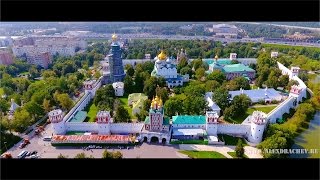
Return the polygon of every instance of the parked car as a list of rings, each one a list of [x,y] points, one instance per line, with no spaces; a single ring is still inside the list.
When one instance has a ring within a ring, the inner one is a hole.
[[[32,154],[30,155],[35,155],[39,152],[36,151],[34,151],[30,153]]]
[[[36,154],[30,156],[31,159],[36,159],[40,157]]]
[[[43,141],[51,141],[52,137],[53,136],[47,136],[43,138]]]
[[[21,159],[26,157],[26,153],[27,155],[28,151],[23,150],[25,151],[21,151],[18,155],[17,157]]]
[[[31,156],[31,152],[27,152],[26,156]]]
[[[21,149],[25,147],[26,145],[30,144],[30,141],[28,139],[24,139],[22,143],[20,144],[19,148]]]

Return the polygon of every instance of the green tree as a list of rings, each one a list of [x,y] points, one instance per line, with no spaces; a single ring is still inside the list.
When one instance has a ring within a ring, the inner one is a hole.
[[[157,82],[158,82],[157,78],[155,77],[151,77],[145,81],[143,91],[148,97],[150,99],[156,95]]]
[[[242,142],[241,138],[240,140],[239,138],[237,145],[235,149],[236,155],[236,156],[240,158],[244,157],[244,148]]]
[[[205,109],[207,106],[207,104],[204,98],[205,97],[199,96],[187,96],[187,97],[183,102],[183,109],[185,114],[194,115],[199,115],[204,114]]]
[[[104,150],[102,156],[103,159],[112,159],[113,157],[113,153],[106,150]]]
[[[245,90],[249,90],[250,88],[250,84],[248,80],[246,78],[242,77],[237,77],[233,79],[229,81],[228,81],[227,85],[226,85],[228,89],[229,90],[234,91],[232,90],[237,90],[241,89],[241,88]]]
[[[66,110],[70,110],[71,109],[73,105],[73,101],[72,100],[68,95],[69,94],[64,93],[63,94],[59,94],[57,98],[58,101],[61,107]]]
[[[221,86],[220,83],[214,80],[208,80],[207,82],[206,80],[205,87],[205,91],[208,92],[213,92],[214,91]]]
[[[298,81],[294,80],[290,80],[286,87],[287,90],[290,91],[292,86],[295,85],[299,85]]]
[[[229,94],[227,90],[225,88],[221,87],[217,89],[214,92],[213,97],[213,101],[222,109],[220,110],[224,110],[227,107],[229,106]]]
[[[57,158],[60,159],[66,159],[68,157],[64,155],[63,155],[60,153]]]
[[[279,85],[280,87],[284,87],[288,85],[287,84],[289,83],[289,76],[287,75],[281,75],[279,79]]]
[[[77,154],[74,158],[79,159],[83,159],[87,158],[85,154],[86,153],[81,153]]]
[[[225,108],[225,110],[223,112],[224,120],[230,120],[234,117],[235,117],[237,111],[235,106],[233,105],[230,106]]]
[[[131,76],[127,75],[126,75],[123,82],[124,82],[124,88],[126,92],[127,93],[129,94],[134,92],[134,81],[133,81]]]
[[[98,79],[103,75],[99,72],[101,71],[96,71],[94,75],[95,79]]]
[[[50,100],[44,99],[43,103],[42,104],[44,111],[47,113],[51,111],[51,107]]]
[[[173,96],[175,97],[171,97],[164,103],[165,114],[170,117],[175,115],[178,114],[183,114],[183,103],[186,98],[186,95],[184,94],[181,94],[177,95]]]
[[[131,120],[128,110],[126,109],[121,105],[119,106],[118,106],[115,112],[115,114],[114,118],[115,122],[131,122]]]
[[[36,118],[44,114],[44,111],[42,107],[34,101],[31,101],[27,102],[24,106],[24,107],[30,114],[31,115]]]
[[[193,60],[191,63],[192,66],[195,71],[199,68],[203,67],[204,69],[203,64],[203,63],[202,59],[195,59],[197,60]]]
[[[15,111],[14,116],[12,123],[13,130],[17,131],[18,132],[23,132],[31,123],[32,119],[30,113],[25,109],[19,108]]]
[[[214,70],[207,76],[207,80],[214,80],[220,83],[222,83],[225,79],[226,81],[226,77],[222,71],[218,70]]]
[[[169,94],[168,91],[166,87],[160,88],[162,87],[157,87],[156,89],[156,93],[160,98],[160,100],[161,98],[164,104],[169,98]]]
[[[36,67],[34,66],[32,66],[29,70],[30,78],[33,79],[40,76],[40,74]]]
[[[188,66],[188,62],[186,58],[184,57],[180,59],[178,64],[177,67],[177,71],[181,73],[182,73],[181,70],[186,67]]]
[[[205,69],[203,68],[198,68],[195,72],[195,76],[198,80],[202,80],[205,75]]]
[[[2,114],[2,112],[7,112],[9,109],[10,105],[5,99],[1,98],[0,99],[0,114]]]
[[[180,73],[182,75],[189,74],[189,77],[192,77],[193,73],[192,69],[191,68],[187,66],[188,67],[185,67],[181,68]]]
[[[131,66],[133,65],[127,64],[130,65],[127,69],[126,67],[126,73],[127,75],[132,77],[134,75],[135,71],[133,67]]]
[[[114,99],[115,95],[114,89],[113,88],[111,84],[109,84],[97,90],[96,93],[94,100],[94,103],[97,107],[99,103],[100,104],[103,104],[112,109],[113,105],[112,105],[114,101],[113,100],[109,100],[111,99],[109,98]]]
[[[123,157],[122,153],[119,151],[117,151],[113,153],[113,158],[116,159],[122,159]]]
[[[146,99],[143,103],[143,110],[148,111],[149,111],[149,109],[151,105],[151,100],[150,99]]]
[[[239,95],[238,95],[234,97],[231,103],[236,107],[237,107],[237,113],[242,113],[246,112],[246,111],[250,105],[251,104],[251,100],[247,95],[243,94]]]

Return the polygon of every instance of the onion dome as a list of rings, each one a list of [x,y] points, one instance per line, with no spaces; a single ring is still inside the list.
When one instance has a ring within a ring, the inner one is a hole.
[[[157,56],[159,60],[166,60],[167,57],[163,50],[162,50],[160,54]]]
[[[112,41],[116,41],[117,39],[117,35],[114,33],[112,36]]]

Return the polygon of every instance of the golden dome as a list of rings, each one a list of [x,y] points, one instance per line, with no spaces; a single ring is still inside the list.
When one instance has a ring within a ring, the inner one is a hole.
[[[160,54],[157,56],[159,60],[166,60],[167,56],[166,58],[166,55],[163,50],[162,50]]]
[[[216,54],[215,59],[218,59],[218,55],[217,56]]]
[[[112,36],[112,40],[115,41],[117,40],[117,35],[114,33]]]

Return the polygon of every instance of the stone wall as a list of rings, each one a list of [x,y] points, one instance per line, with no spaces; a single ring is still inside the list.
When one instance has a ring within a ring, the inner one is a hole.
[[[276,119],[279,118],[279,119],[282,118],[283,114],[288,113],[290,112],[290,108],[295,108],[294,103],[295,99],[294,97],[290,97],[288,98],[280,104],[274,109],[267,114],[267,118],[269,123],[276,123]]]
[[[218,126],[217,133],[220,134],[228,134],[243,135],[247,135],[249,133],[250,129],[250,125],[236,124],[218,124]]]
[[[91,132],[98,132],[98,124],[96,123],[82,122],[70,123],[72,122],[67,122],[66,124],[65,122],[66,130],[67,131],[77,131],[88,132],[86,131]]]
[[[115,134],[124,133],[140,133],[144,125],[144,123],[112,123],[110,126],[111,133]]]
[[[76,112],[83,110],[89,103],[92,97],[91,98],[91,93],[84,93],[86,94],[81,97],[81,98],[71,110],[64,116],[63,121],[65,122],[72,118]]]

